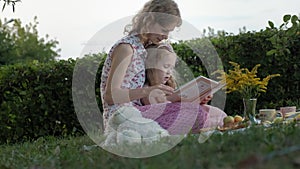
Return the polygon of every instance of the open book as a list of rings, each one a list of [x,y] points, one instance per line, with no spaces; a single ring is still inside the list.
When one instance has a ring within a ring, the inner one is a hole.
[[[225,86],[225,84],[218,82],[203,76],[200,76],[196,78],[181,86],[175,90],[175,93],[179,95],[181,97],[181,101],[192,102],[198,102],[199,104],[200,100],[201,100],[210,95],[213,94]]]

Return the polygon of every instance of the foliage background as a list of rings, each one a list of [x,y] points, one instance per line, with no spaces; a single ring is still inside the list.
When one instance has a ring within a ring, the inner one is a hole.
[[[18,63],[22,63],[29,62],[35,60],[42,62],[47,62],[56,60],[61,49],[57,49],[58,41],[50,39],[48,35],[44,38],[39,37],[37,28],[38,24],[37,17],[35,17],[33,23],[29,23],[28,25],[23,26],[21,21],[18,19],[14,19],[12,23],[9,23],[9,25],[13,24],[13,26],[9,26],[4,23],[11,22],[4,19],[2,22],[0,19],[0,65],[8,65]]]
[[[5,28],[0,31],[0,94],[0,143],[15,142],[34,139],[46,135],[74,135],[83,133],[82,129],[77,119],[72,100],[72,78],[75,64],[78,63],[79,59],[59,60],[55,60],[57,52],[55,49],[58,43],[54,40],[46,40],[37,36],[36,25],[37,23],[22,27],[20,22],[16,21],[13,28]],[[233,61],[249,69],[260,62],[261,65],[258,72],[258,77],[264,77],[270,74],[274,74],[278,73],[282,76],[274,78],[270,81],[267,92],[261,95],[258,99],[257,109],[264,108],[274,108],[278,109],[280,106],[295,105],[299,108],[300,104],[300,28],[299,17],[287,15],[283,17],[283,24],[278,28],[274,27],[273,23],[269,21],[269,27],[258,32],[241,31],[237,36],[223,32],[216,33],[210,32],[208,38],[214,46],[223,63],[225,71],[231,68],[228,62]],[[96,97],[100,109],[102,105],[101,104],[99,88],[100,78],[103,60],[106,56],[106,53],[90,55],[80,60],[83,70],[87,76],[96,77],[95,89]],[[208,75],[208,73],[198,57],[188,45],[192,42],[181,42],[173,44],[174,49],[178,55],[191,69],[195,76],[200,75]],[[242,98],[237,94],[231,94],[227,96],[225,108],[226,114],[241,114],[242,110]],[[193,39],[192,43],[201,47],[208,45],[201,39]],[[96,74],[89,71],[91,67],[99,64],[99,69]],[[212,51],[203,51],[202,54],[209,57]],[[82,81],[90,78],[82,77]],[[213,63],[214,59],[209,62]]]
[[[300,103],[300,50],[298,46],[300,45],[300,27],[299,18],[295,15],[285,15],[283,18],[283,22],[277,29],[273,23],[269,21],[269,27],[258,32],[243,31],[236,35],[226,33],[221,31],[216,34],[214,32],[210,32],[208,37],[214,46],[218,54],[222,61],[225,71],[232,68],[228,61],[232,61],[238,63],[242,66],[251,70],[256,64],[261,64],[261,66],[258,70],[258,77],[265,77],[270,74],[278,74],[282,75],[271,80],[268,86],[267,92],[261,95],[258,99],[258,108],[274,108],[279,109],[280,106],[296,105],[299,109]],[[198,74],[208,75],[205,69],[196,54],[183,43],[174,45],[175,50],[183,60],[187,62],[196,77]],[[237,94],[231,94],[227,96],[225,108],[226,113],[231,114],[238,114],[242,112],[242,98]],[[194,41],[201,41],[201,39],[197,39]]]

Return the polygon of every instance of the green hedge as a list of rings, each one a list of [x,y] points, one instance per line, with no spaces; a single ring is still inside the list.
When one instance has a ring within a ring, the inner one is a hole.
[[[7,143],[33,139],[47,135],[59,136],[73,134],[82,134],[83,130],[77,118],[74,108],[72,94],[72,82],[75,65],[85,71],[85,75],[92,75],[89,71],[95,64],[99,65],[99,71],[97,71],[95,88],[97,104],[101,105],[99,85],[100,83],[100,76],[103,62],[106,55],[99,54],[95,55],[87,56],[82,59],[72,60],[74,59],[56,61],[45,63],[40,63],[37,61],[25,64],[19,64],[4,66],[0,67],[0,98],[0,143]],[[86,76],[80,80],[85,81],[91,78]],[[74,90],[78,90],[74,87],[73,85]]]
[[[98,54],[75,60],[71,59],[42,63],[36,61],[28,64],[19,64],[0,67],[0,143],[14,142],[37,138],[46,135],[51,135],[58,136],[72,134],[82,134],[83,130],[77,118],[74,108],[72,96],[72,90],[78,93],[77,97],[89,99],[85,93],[86,89],[90,88],[95,90],[96,101],[101,110],[100,89],[100,78],[103,62],[106,54]],[[242,67],[246,67],[250,69],[259,62],[261,66],[258,70],[259,77],[264,77],[269,74],[279,73],[282,76],[274,78],[270,81],[267,92],[262,94],[258,99],[258,108],[279,108],[280,106],[293,105],[300,107],[300,30],[299,22],[294,16],[289,18],[285,17],[284,23],[279,28],[275,28],[270,21],[270,27],[258,32],[244,32],[237,35],[233,35],[225,33],[208,38],[211,44],[208,43],[207,39],[198,39],[184,42],[174,43],[173,46],[178,55],[191,69],[195,76],[202,74],[208,76],[207,68],[202,64],[201,57],[207,57],[206,65],[212,65],[217,62],[210,57],[217,53],[221,60],[225,70],[230,69],[229,61],[233,61],[239,63]],[[242,111],[242,101],[239,95],[235,94],[229,94],[226,101],[225,110],[227,114],[240,114]],[[92,121],[94,113],[87,109],[80,112]],[[73,73],[78,71],[83,72],[83,76],[78,79],[73,78]],[[85,86],[90,80],[95,80],[95,84]],[[199,51],[191,50],[198,46],[204,50]],[[216,48],[207,50],[205,49],[212,44]],[[72,86],[72,80],[74,80],[78,85]],[[293,26],[285,27],[290,21]],[[77,80],[79,80],[86,83],[78,83]],[[95,66],[99,68],[95,72]]]
[[[39,63],[36,61],[30,64],[20,64],[1,67],[0,82],[0,93],[2,93],[0,97],[0,142],[10,142],[21,141],[25,139],[32,139],[47,135],[62,135],[71,133],[81,126],[76,121],[76,117],[74,113],[71,94],[71,87],[73,67],[76,62],[73,60],[46,63]]]
[[[295,44],[290,44],[286,47],[290,50],[290,53],[280,54],[274,54],[268,55],[268,52],[276,48],[270,39],[277,34],[286,32],[282,30],[278,31],[274,30],[266,30],[254,33],[249,32],[241,34],[237,36],[229,36],[223,40],[227,42],[223,44],[222,39],[215,42],[217,47],[218,52],[223,61],[226,71],[231,67],[228,64],[229,61],[233,61],[239,63],[242,67],[246,67],[251,70],[256,64],[261,64],[258,70],[258,77],[265,77],[270,74],[276,74],[278,73],[282,76],[272,79],[270,82],[266,93],[262,93],[258,101],[258,108],[279,108],[280,106],[284,106],[295,103],[290,103],[291,100],[297,101],[300,97],[300,73],[300,51],[298,46],[300,45],[300,35],[288,37]],[[228,103],[226,107],[229,109],[234,109],[234,106],[241,102],[237,94],[228,95]]]
[[[272,79],[270,82],[266,93],[262,93],[258,100],[258,108],[274,108],[278,109],[280,106],[295,105],[299,108],[300,104],[300,37],[300,21],[297,16],[286,15],[283,20],[283,24],[279,28],[275,28],[273,23],[269,22],[270,27],[267,28],[258,32],[242,32],[237,35],[228,34],[223,32],[216,36],[208,37],[215,48],[222,61],[225,71],[231,68],[229,62],[232,61],[239,63],[243,67],[251,69],[257,64],[261,64],[258,70],[258,77],[264,77],[270,74],[274,74],[278,73],[282,76]],[[194,73],[195,76],[199,74],[208,75],[199,58],[203,57],[202,55],[209,57],[214,54],[203,50],[200,54],[196,51],[194,52],[189,48],[190,44],[197,44],[199,49],[205,49],[206,43],[203,43],[204,39],[196,39],[191,42],[175,44],[173,45],[180,58],[182,58],[189,66]],[[233,93],[227,95],[225,110],[228,114],[232,114],[241,113],[243,108],[242,99],[238,94]],[[287,24],[293,25],[288,28]]]

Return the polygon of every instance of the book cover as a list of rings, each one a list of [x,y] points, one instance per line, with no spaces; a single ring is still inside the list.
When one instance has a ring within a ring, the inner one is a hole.
[[[181,97],[181,101],[192,102],[198,102],[208,96],[213,94],[225,86],[225,84],[221,83],[203,76],[200,76],[196,78],[181,86],[175,90],[175,94],[177,94]]]

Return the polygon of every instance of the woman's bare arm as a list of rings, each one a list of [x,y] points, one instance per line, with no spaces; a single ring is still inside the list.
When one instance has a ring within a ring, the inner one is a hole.
[[[104,100],[110,105],[118,103],[125,103],[138,99],[143,98],[148,96],[152,90],[157,89],[161,90],[162,91],[166,94],[171,94],[173,93],[173,89],[171,87],[163,85],[158,85],[144,88],[130,89],[123,89],[122,90],[121,85],[124,79],[126,71],[132,59],[133,51],[132,47],[128,44],[119,44],[121,45],[117,46],[112,54],[112,62],[111,67],[107,81],[107,83],[104,95]]]
[[[180,96],[178,94],[174,93],[175,94],[169,95],[166,97],[168,101],[172,102],[172,103],[176,102],[180,102],[181,100]]]
[[[166,97],[168,101],[173,102],[180,102],[181,100],[180,96],[175,93]],[[208,95],[208,96],[201,100],[199,100],[200,104],[203,105],[201,104],[206,104],[212,99],[213,95]]]

